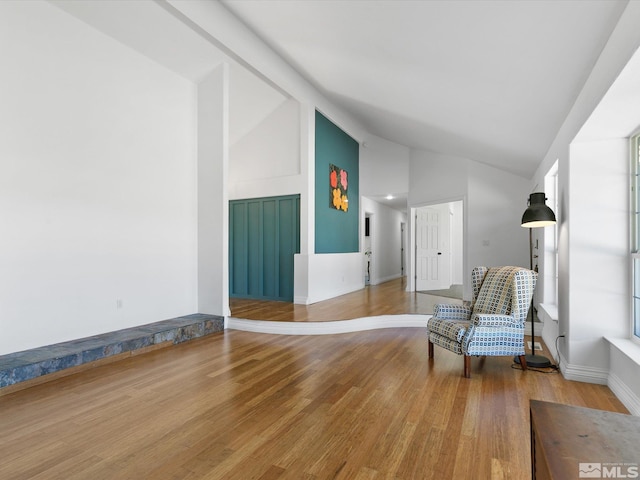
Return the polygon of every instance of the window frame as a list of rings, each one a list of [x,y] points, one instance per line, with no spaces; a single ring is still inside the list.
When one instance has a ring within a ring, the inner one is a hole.
[[[544,244],[543,258],[544,278],[545,276],[543,298],[544,302],[558,306],[559,259],[559,242],[558,235],[559,233],[558,222],[550,228],[543,228],[543,236]],[[544,190],[547,196],[549,206],[554,212],[559,223],[561,216],[561,212],[559,211],[558,190],[558,183],[559,161],[558,158],[544,176]]]
[[[629,203],[630,221],[630,303],[631,310],[629,330],[629,338],[636,343],[640,344],[640,217],[640,131],[636,131],[630,138],[630,199]]]

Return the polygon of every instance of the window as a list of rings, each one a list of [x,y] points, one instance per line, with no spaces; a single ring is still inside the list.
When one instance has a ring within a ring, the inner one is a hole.
[[[557,224],[552,227],[543,228],[544,242],[544,261],[543,265],[544,269],[544,289],[543,300],[545,304],[557,305],[558,273],[558,226]],[[544,183],[547,200],[547,204],[554,212],[558,221],[560,221],[560,217],[558,197],[558,160],[557,160],[545,176]]]
[[[631,260],[632,282],[632,337],[640,342],[640,220],[639,216],[640,212],[640,135],[636,135],[631,138],[631,203],[630,207],[631,215]]]

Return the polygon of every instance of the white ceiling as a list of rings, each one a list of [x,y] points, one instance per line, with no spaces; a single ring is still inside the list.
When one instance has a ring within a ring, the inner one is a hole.
[[[224,5],[335,104],[348,111],[373,134],[400,144],[476,160],[528,178],[533,175],[589,74],[628,0],[221,0]],[[164,1],[48,0],[60,8],[196,83],[221,61],[229,60],[229,51],[214,38],[205,40],[188,22],[176,21],[176,12]],[[285,94],[232,61],[230,137],[233,143],[285,98]],[[406,209],[406,192],[381,192],[372,199],[398,209]],[[611,125],[610,115],[598,115],[598,125]],[[627,82],[633,89],[637,83],[634,77]],[[581,135],[593,135],[586,125]],[[383,198],[388,193],[396,195],[392,201]],[[595,115],[590,124],[597,128]]]
[[[497,0],[303,0],[222,0],[230,10],[331,100],[351,113],[374,135],[408,146],[476,160],[528,178],[532,176],[581,89],[626,4],[626,0]]]

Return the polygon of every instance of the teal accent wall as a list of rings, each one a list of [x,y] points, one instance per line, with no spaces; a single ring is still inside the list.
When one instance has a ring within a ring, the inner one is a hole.
[[[229,201],[229,284],[231,297],[266,299],[293,302],[294,284],[294,254],[300,252],[300,195],[285,196]]]
[[[316,111],[315,140],[315,253],[346,253],[359,251],[359,146],[357,142],[320,113]],[[337,210],[330,207],[330,192],[329,177],[331,164],[347,171],[348,175],[348,211]]]

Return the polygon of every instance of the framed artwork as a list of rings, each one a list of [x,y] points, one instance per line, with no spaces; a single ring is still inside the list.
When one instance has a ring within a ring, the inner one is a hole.
[[[329,175],[330,193],[329,204],[330,208],[347,212],[348,210],[348,176],[347,171],[330,163],[329,168]]]

